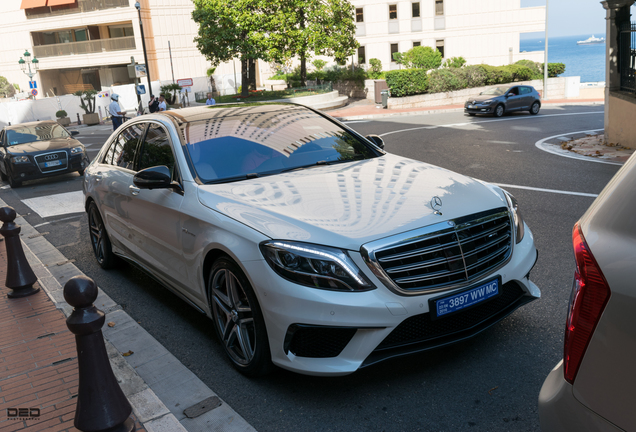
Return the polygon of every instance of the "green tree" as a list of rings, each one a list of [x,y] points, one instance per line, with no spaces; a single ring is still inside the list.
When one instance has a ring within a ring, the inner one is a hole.
[[[84,110],[86,114],[91,114],[95,112],[96,105],[95,100],[98,92],[95,90],[87,90],[83,91],[79,90],[73,95],[80,97],[80,107]]]
[[[403,58],[404,58],[403,63],[407,68],[416,68],[428,70],[439,68],[442,62],[442,56],[440,52],[428,46],[417,46],[404,53]]]
[[[214,66],[238,57],[241,61],[242,96],[246,97],[248,93],[248,77],[255,80],[255,61],[259,59],[268,60],[268,26],[273,19],[266,13],[269,6],[267,0],[193,0],[195,7],[191,17],[199,26],[198,35],[194,40],[199,50]]]
[[[0,77],[0,95],[5,98],[14,96],[16,89],[5,77],[1,76]]]
[[[322,69],[326,66],[327,62],[321,59],[315,59],[312,63],[312,64],[318,71],[322,71]]]
[[[160,87],[160,90],[169,105],[173,105],[175,103],[177,91],[178,93],[181,89],[181,85],[180,87],[178,84],[167,84],[169,85],[164,85]]]

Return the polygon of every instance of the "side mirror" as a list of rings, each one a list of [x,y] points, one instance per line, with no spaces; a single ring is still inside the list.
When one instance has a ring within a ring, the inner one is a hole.
[[[170,171],[167,166],[156,166],[139,171],[133,178],[134,185],[142,189],[162,189],[171,188],[172,184]]]
[[[376,135],[367,135],[366,138],[374,144],[381,149],[384,149],[385,147],[384,141],[383,140],[380,136]]]
[[[71,136],[75,136],[80,134],[80,132],[76,130],[72,130],[70,131],[71,135]]]

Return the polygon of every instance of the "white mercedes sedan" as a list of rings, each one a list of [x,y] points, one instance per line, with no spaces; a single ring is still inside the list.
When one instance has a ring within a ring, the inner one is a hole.
[[[252,376],[264,374],[274,365],[303,374],[320,375],[344,375],[386,359],[454,343],[476,335],[541,294],[528,277],[538,257],[533,238],[512,195],[498,187],[432,165],[386,153],[380,136],[364,137],[326,115],[302,106],[283,103],[254,103],[190,108],[137,117],[116,130],[85,172],[84,190],[93,250],[102,268],[116,267],[119,257],[138,265],[195,308],[210,317],[230,362],[242,373]]]

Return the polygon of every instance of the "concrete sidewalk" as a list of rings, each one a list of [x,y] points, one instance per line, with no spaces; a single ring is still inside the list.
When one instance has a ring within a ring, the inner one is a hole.
[[[367,99],[354,100],[344,107],[333,110],[325,110],[325,112],[331,116],[343,121],[370,119],[376,119],[386,117],[405,115],[421,115],[448,112],[463,112],[464,107],[463,104],[416,108],[392,109],[383,109],[372,101]],[[558,99],[542,101],[542,106],[583,105],[600,105],[604,104],[604,99],[600,98],[596,99]]]

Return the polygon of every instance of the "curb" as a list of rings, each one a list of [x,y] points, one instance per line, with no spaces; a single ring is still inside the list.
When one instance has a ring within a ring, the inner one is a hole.
[[[390,112],[374,114],[367,114],[356,115],[354,114],[337,116],[333,117],[340,121],[348,121],[372,119],[397,116],[416,115],[423,115],[453,112],[463,112],[465,108],[459,108],[423,109],[418,111],[396,112]],[[582,105],[586,106],[599,105],[604,105],[604,101],[599,100],[594,102],[562,102],[552,103],[549,101],[544,101],[543,106],[548,105],[556,107],[559,106]],[[325,110],[326,115],[330,113]]]
[[[133,408],[134,413],[148,432],[206,432],[212,430],[232,432],[253,432],[257,431],[200,380],[132,318],[99,287],[99,294],[94,304],[106,314],[106,322],[114,323],[114,327],[104,326],[102,330],[112,369],[118,382]],[[84,274],[63,255],[19,214],[14,222],[22,227],[20,235],[25,253],[42,289],[67,318],[73,309],[63,298],[63,286],[71,277]],[[184,414],[184,410],[212,399],[216,400],[219,405],[194,418],[189,418]],[[134,355],[123,357],[121,352],[133,351]],[[1,198],[0,206],[8,206]]]

